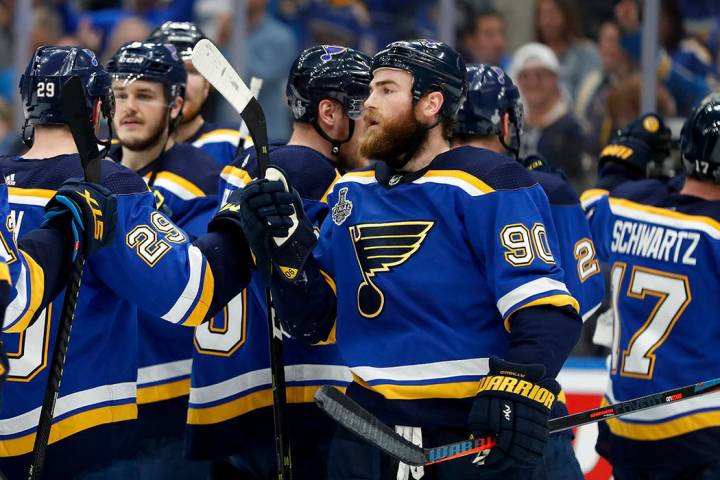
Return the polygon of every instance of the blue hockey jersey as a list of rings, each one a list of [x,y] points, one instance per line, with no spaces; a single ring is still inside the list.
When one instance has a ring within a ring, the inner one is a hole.
[[[548,198],[553,221],[559,240],[559,256],[565,273],[564,281],[570,292],[580,305],[580,312],[583,322],[591,317],[601,305],[604,297],[604,284],[589,225],[577,194],[567,182],[557,175],[530,169],[529,174],[543,189]]]
[[[238,146],[240,134],[239,125],[234,123],[216,123],[205,121],[195,134],[192,135],[185,143],[189,144],[206,152],[222,167],[232,164],[235,160],[236,151]]]
[[[622,183],[612,191],[590,190],[583,195],[599,257],[609,265],[614,315],[612,350],[610,361],[610,381],[605,397],[606,402],[613,403],[709,379],[720,377],[720,368],[715,353],[720,340],[720,325],[712,314],[720,309],[720,299],[716,291],[720,276],[720,203],[681,194],[675,182],[665,183],[655,180]],[[716,462],[720,455],[720,394],[716,393],[608,420],[606,428],[598,441],[598,449],[618,465],[643,465],[651,468]]]
[[[156,207],[193,239],[207,232],[207,225],[217,206],[217,186],[221,169],[208,154],[188,144],[176,144],[155,160],[137,172],[148,182],[156,198]],[[139,315],[139,341],[138,404],[147,404],[187,395],[189,391],[193,336],[193,330],[179,325],[175,325],[141,311]],[[110,152],[114,158],[121,160],[122,149],[117,147]]]
[[[223,316],[215,317],[213,323],[196,327],[187,433],[189,452],[194,458],[219,458],[233,454],[241,454],[253,448],[272,452],[272,398],[267,313],[263,283],[255,277],[247,290],[228,304]],[[341,360],[336,345],[310,346],[286,337],[283,344],[292,448],[296,451],[296,467],[307,475],[324,465],[297,466],[298,462],[319,462],[317,455],[300,453],[302,449],[316,448],[324,434],[326,443],[335,427],[313,404],[314,393],[320,385],[327,384],[343,387],[350,382],[350,373]],[[272,146],[270,153],[270,162],[283,169],[302,198],[308,217],[318,225],[327,213],[326,195],[333,182],[339,177],[334,163],[313,149],[301,146]],[[232,190],[244,187],[256,173],[254,149],[248,149],[244,163],[226,167],[222,174],[221,188],[226,200]],[[270,456],[270,467],[274,468],[274,458]]]
[[[378,164],[372,170],[348,173],[336,182],[327,200],[332,211],[324,221],[314,255],[337,297],[336,338],[343,358],[351,369],[355,382],[385,401],[372,412],[385,408],[393,411],[386,417],[395,424],[416,425],[421,422],[465,427],[471,402],[456,402],[457,398],[471,400],[478,392],[478,383],[488,371],[488,356],[506,354],[512,315],[522,308],[543,305],[579,307],[564,282],[564,273],[554,253],[560,251],[547,197],[517,162],[487,150],[463,147],[438,155],[427,168],[413,174],[397,175]],[[410,424],[398,419],[411,403],[405,400],[424,400],[415,404],[424,412],[412,416]],[[449,400],[428,416],[430,400]]]
[[[154,208],[154,197],[139,175],[109,161],[102,163],[102,183],[117,196],[118,222],[114,242],[88,259],[84,274],[50,439],[48,470],[58,475],[70,476],[73,464],[79,468],[91,466],[96,459],[116,457],[127,438],[118,423],[136,418],[137,336],[137,307],[173,323],[193,326],[205,319],[219,291],[224,289],[222,269],[217,266],[218,287],[208,259],[199,246],[189,243],[187,235]],[[31,452],[48,372],[49,350],[53,344],[61,311],[62,294],[38,316],[24,332],[3,335],[10,359],[10,371],[0,414],[0,472],[17,467],[12,458]],[[83,176],[78,155],[62,155],[45,160],[31,160],[15,157],[0,157],[0,168],[14,181],[9,196],[15,234],[21,244],[26,233],[41,225],[44,206],[65,179]],[[62,458],[62,462],[53,464],[51,452],[70,447],[71,439],[82,437],[84,456]],[[17,457],[21,467],[27,467],[27,459]],[[97,432],[98,438],[93,438],[91,432]]]

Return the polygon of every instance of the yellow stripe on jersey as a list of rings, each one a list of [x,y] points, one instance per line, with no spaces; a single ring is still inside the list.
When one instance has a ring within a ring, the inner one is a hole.
[[[363,387],[380,394],[387,399],[392,400],[412,400],[438,398],[455,399],[472,397],[476,396],[479,390],[480,380],[474,381],[456,382],[432,384],[412,385],[376,384],[372,386],[353,373],[353,380]]]
[[[240,131],[233,129],[217,129],[203,134],[193,143],[207,140],[222,136],[231,135],[239,138]]]
[[[201,288],[200,297],[194,309],[182,325],[190,327],[195,327],[199,325],[204,321],[210,307],[214,294],[214,277],[209,262],[206,262],[205,275],[203,279],[203,283]]]
[[[430,170],[424,174],[422,178],[450,177],[458,179],[471,185],[483,193],[488,193],[496,191],[483,181],[468,173],[460,170]]]
[[[39,197],[50,199],[56,194],[55,190],[48,189],[30,188],[12,187],[8,187],[8,195],[24,196]]]
[[[321,275],[325,281],[329,286],[332,289],[333,293],[337,294],[337,290],[335,282],[333,278],[328,274],[322,270],[319,270]]]
[[[137,407],[133,402],[132,404],[108,406],[90,410],[65,418],[53,424],[50,432],[49,445],[80,432],[100,425],[137,419]],[[26,454],[32,451],[36,434],[32,433],[21,437],[0,441],[0,457],[8,457]]]
[[[505,318],[504,325],[507,332],[510,333],[511,329],[510,320],[515,313],[525,308],[542,305],[550,305],[558,307],[571,306],[575,311],[579,313],[580,307],[578,301],[570,295],[564,294],[556,294],[534,300],[526,304],[522,305],[513,311]]]
[[[624,199],[614,198],[610,198],[609,202],[611,206],[621,206],[632,210],[684,221],[698,222],[707,225],[716,230],[720,233],[720,223],[712,218],[706,216],[685,214],[664,208],[655,207],[641,204]]]
[[[321,198],[320,201],[324,203],[327,203],[327,198],[333,189],[335,185],[335,184],[341,177],[338,171],[336,169],[335,172],[335,177]]]
[[[193,425],[205,425],[218,423],[229,420],[258,409],[271,406],[273,402],[272,389],[269,388],[257,391],[224,404],[203,408],[190,407],[188,410],[187,423]],[[320,386],[290,386],[286,388],[286,394],[287,402],[291,404],[308,403],[313,403],[315,394]],[[344,393],[347,387],[336,387]]]
[[[624,422],[622,418],[607,419],[606,422],[610,430],[614,435],[640,441],[651,441],[667,439],[702,429],[713,427],[720,427],[720,411],[710,411],[686,415],[682,417],[659,423],[644,423],[640,424]],[[601,406],[609,405],[607,401],[604,397]]]
[[[344,177],[373,177],[375,176],[375,172],[371,170],[365,170],[367,171],[363,171],[349,172],[344,175]]]
[[[188,395],[190,390],[190,381],[189,377],[184,379],[163,384],[137,388],[137,403],[141,405],[158,402],[184,396]]]
[[[605,195],[609,195],[609,191],[604,189],[600,189],[594,188],[596,189],[589,189],[583,192],[580,197],[580,203],[584,203],[592,199],[598,198]]]
[[[25,259],[27,266],[29,281],[26,285],[26,293],[29,289],[30,295],[29,304],[25,312],[19,320],[13,325],[4,331],[8,333],[18,333],[24,331],[28,326],[30,322],[34,317],[41,305],[44,291],[44,271],[40,266],[30,255],[20,249],[19,252]]]
[[[228,181],[228,177],[237,180],[239,185],[233,184],[237,186],[242,185],[246,185],[253,180],[252,179],[248,172],[240,168],[231,165],[227,165],[229,166],[224,167],[221,173],[221,177]]]
[[[178,175],[165,171],[161,171],[156,176],[156,181],[160,179],[173,183],[195,196],[202,197],[206,196],[205,192],[194,184],[186,179]],[[144,176],[145,179],[149,179],[151,174],[149,173]]]
[[[11,284],[11,281],[8,264],[4,262],[0,262],[0,281],[5,281]]]

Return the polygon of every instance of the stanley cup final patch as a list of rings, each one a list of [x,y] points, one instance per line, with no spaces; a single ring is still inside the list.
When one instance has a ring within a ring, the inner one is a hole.
[[[347,199],[348,188],[344,187],[339,190],[338,195],[338,200],[336,204],[332,207],[331,212],[332,219],[335,224],[339,226],[350,216],[352,211],[353,205],[351,201]]]

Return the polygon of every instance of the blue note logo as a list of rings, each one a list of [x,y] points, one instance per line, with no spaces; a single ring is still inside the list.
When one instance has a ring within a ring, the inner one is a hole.
[[[332,60],[334,56],[339,56],[347,51],[346,47],[335,46],[331,45],[323,45],[322,47],[325,52],[320,58],[323,62],[327,62]]]
[[[433,225],[432,221],[406,221],[402,222],[363,224],[348,227],[349,231],[363,279],[357,289],[358,311],[364,318],[375,318],[383,311],[385,298],[383,293],[373,280],[379,273],[390,272],[410,259],[421,247]]]

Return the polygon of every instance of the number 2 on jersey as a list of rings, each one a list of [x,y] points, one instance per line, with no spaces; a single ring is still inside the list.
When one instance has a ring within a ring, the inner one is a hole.
[[[611,363],[611,370],[615,374],[620,360],[620,375],[630,377],[648,379],[652,378],[656,358],[654,353],[668,337],[680,317],[692,299],[687,276],[670,273],[638,266],[633,267],[626,295],[631,298],[646,301],[655,300],[655,304],[649,316],[638,330],[633,334],[620,359],[620,316],[618,307],[623,279],[628,266],[620,261],[613,265],[611,272],[614,316],[613,321],[613,343]]]

